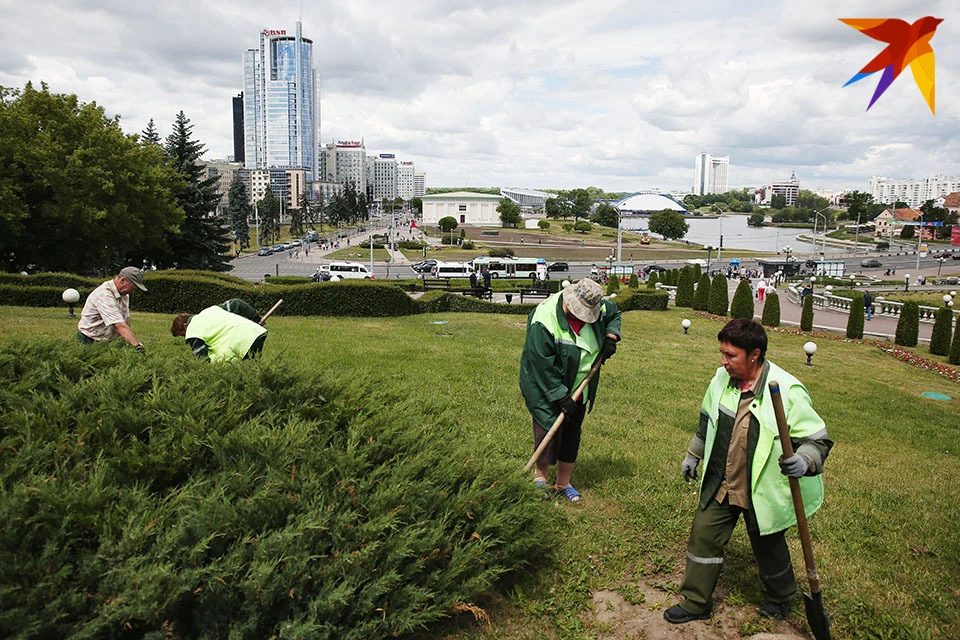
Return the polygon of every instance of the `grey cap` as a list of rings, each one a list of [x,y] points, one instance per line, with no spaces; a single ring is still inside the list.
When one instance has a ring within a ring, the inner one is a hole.
[[[119,276],[124,278],[133,283],[142,291],[148,291],[144,284],[143,272],[138,267],[124,267],[119,273]]]

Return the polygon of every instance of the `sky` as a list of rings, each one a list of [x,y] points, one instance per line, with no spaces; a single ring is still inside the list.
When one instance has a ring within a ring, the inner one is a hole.
[[[0,87],[23,87],[29,80],[103,106],[131,134],[142,131],[151,117],[164,137],[181,109],[192,122],[194,136],[207,147],[206,160],[233,154],[231,98],[242,90],[242,52],[257,47],[263,28],[293,30],[300,18],[304,36],[312,40],[321,89],[321,142],[364,139],[367,153],[394,153],[426,174],[427,187],[505,187],[563,189],[593,186],[609,191],[690,191],[693,185],[695,156],[701,152],[730,157],[729,188],[757,187],[795,174],[803,189],[836,191],[869,188],[870,175],[905,178],[960,174],[960,4],[955,1],[845,0],[769,0],[762,3],[722,0],[639,1],[593,0],[413,0],[392,3],[370,0],[307,2],[288,0],[164,0],[0,0]],[[838,18],[897,18],[911,22],[928,15],[944,19],[931,41],[936,57],[936,116],[930,112],[908,68],[867,112],[880,73],[846,87],[842,86],[886,46],[840,22]]]

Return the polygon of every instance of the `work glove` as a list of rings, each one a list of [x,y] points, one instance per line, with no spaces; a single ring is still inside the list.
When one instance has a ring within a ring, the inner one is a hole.
[[[795,454],[788,458],[780,457],[779,462],[782,473],[787,476],[795,478],[800,478],[804,476],[810,468],[811,462],[810,458],[804,454]]]
[[[558,401],[562,413],[569,416],[573,415],[578,409],[578,402],[572,399],[571,395],[566,395]]]
[[[616,353],[617,349],[617,341],[614,337],[607,336],[604,340],[601,351],[601,363],[603,363],[610,357]]]
[[[688,482],[697,479],[697,467],[704,454],[705,448],[705,442],[699,436],[695,435],[691,440],[689,445],[687,454],[682,463],[683,479]]]
[[[683,477],[686,482],[689,482],[698,478],[697,469],[700,459],[688,452],[685,457],[682,463],[682,469]]]

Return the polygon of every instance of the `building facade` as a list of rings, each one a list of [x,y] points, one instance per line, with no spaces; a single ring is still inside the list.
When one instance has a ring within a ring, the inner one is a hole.
[[[263,198],[269,190],[282,200],[284,216],[289,209],[300,209],[303,195],[307,190],[306,170],[298,168],[273,168],[271,169],[244,169],[241,174],[247,188],[251,206]]]
[[[769,206],[772,202],[773,195],[779,195],[784,197],[786,202],[786,206],[791,207],[795,206],[798,198],[800,189],[799,182],[796,177],[795,172],[792,172],[790,179],[786,181],[774,182],[763,187],[760,194],[760,204]]]
[[[919,179],[896,180],[878,176],[871,176],[870,183],[870,192],[875,202],[893,205],[897,201],[905,203],[910,207],[918,207],[928,200],[934,200],[938,198],[960,190],[960,177],[950,177],[939,175]]]
[[[381,153],[374,160],[373,167],[374,171],[373,182],[373,201],[379,203],[385,198],[393,201],[398,195],[398,164],[394,154]]]
[[[228,202],[229,198],[229,191],[234,179],[240,178],[240,173],[242,169],[242,164],[230,162],[223,160],[215,160],[201,163],[205,166],[205,178],[217,178],[217,193],[219,197],[216,208],[212,213],[219,216],[228,214],[229,210]]]
[[[363,141],[338,141],[333,150],[333,169],[334,181],[344,184],[351,182],[359,193],[367,193],[367,170],[366,153]],[[331,168],[328,163],[327,169],[328,175]]]
[[[232,98],[233,134],[233,143],[234,149],[233,160],[242,165],[245,160],[244,129],[243,106],[243,91],[240,94]]]
[[[499,226],[501,222],[497,209],[503,197],[495,195],[466,192],[454,192],[449,193],[426,195],[422,196],[423,210],[423,223],[428,224],[436,224],[441,218],[449,216],[455,218],[460,225],[472,225]]]
[[[244,133],[244,167],[251,170],[278,167],[292,167],[305,169],[309,181],[318,176],[319,106],[319,90],[314,66],[312,41],[302,37],[301,23],[297,21],[295,34],[289,36],[285,30],[264,29],[260,35],[259,48],[246,50],[244,57],[243,123]]]
[[[407,201],[414,197],[414,186],[415,166],[413,162],[409,161],[400,161],[397,167],[397,195],[404,200]]]
[[[545,210],[545,201],[552,196],[552,194],[540,191],[514,188],[500,188],[501,195],[516,203],[524,213],[528,213],[541,212]]]
[[[414,173],[414,190],[413,197],[418,198],[422,198],[425,194],[425,172]]]
[[[728,189],[729,156],[723,157],[715,157],[707,153],[701,153],[696,156],[695,167],[695,177],[693,195],[703,195],[715,193],[726,193]]]

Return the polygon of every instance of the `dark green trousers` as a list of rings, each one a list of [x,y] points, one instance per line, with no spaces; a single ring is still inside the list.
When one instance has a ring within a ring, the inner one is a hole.
[[[739,518],[743,515],[754,555],[758,565],[765,601],[781,603],[790,601],[796,593],[797,586],[784,531],[761,536],[752,511],[730,505],[726,500],[721,504],[712,499],[704,510],[697,509],[693,522],[688,543],[686,568],[680,592],[686,599],[680,606],[690,613],[703,613],[712,610],[712,596],[723,565],[723,551],[731,537]]]

